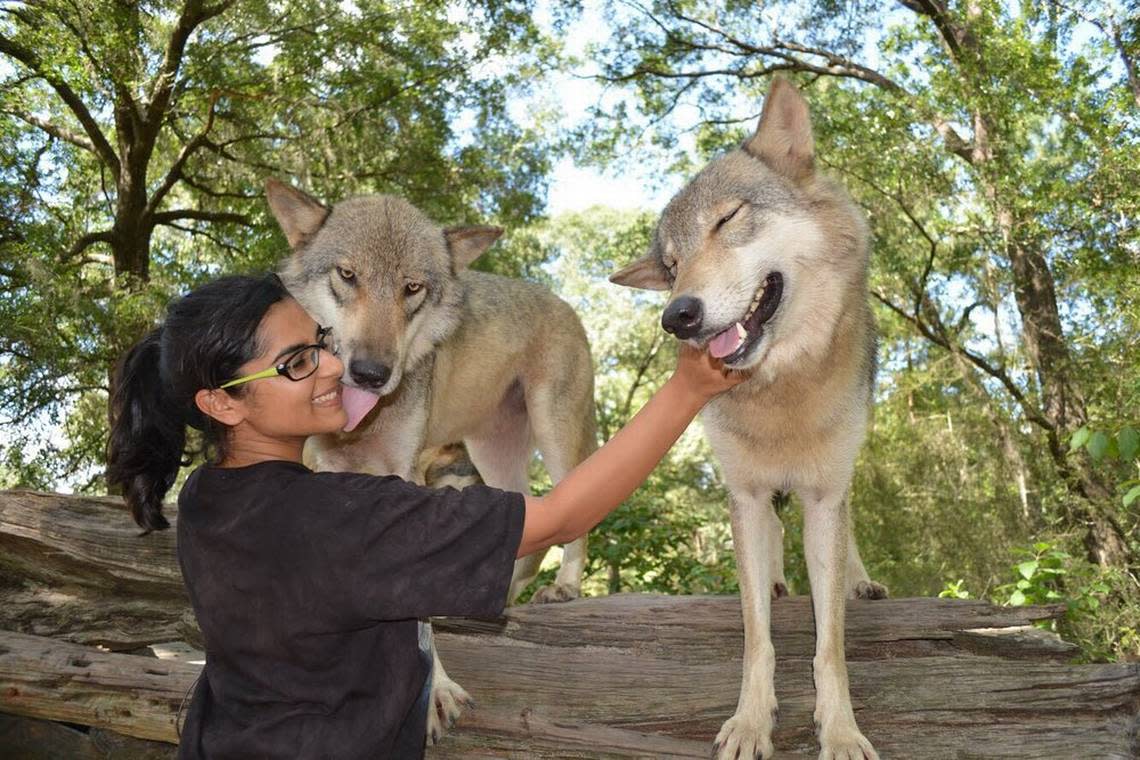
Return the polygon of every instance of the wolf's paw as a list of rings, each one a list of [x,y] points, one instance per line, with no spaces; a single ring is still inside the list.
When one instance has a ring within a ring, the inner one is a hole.
[[[768,760],[774,756],[774,747],[771,740],[771,735],[778,711],[774,708],[764,716],[743,715],[738,713],[724,723],[713,745],[713,760]]]
[[[427,744],[431,746],[437,744],[460,716],[464,707],[474,708],[474,702],[468,693],[454,681],[445,678],[433,683],[427,726]]]
[[[781,581],[778,581],[772,584],[771,598],[773,601],[780,598],[789,596],[789,590],[785,582]]]
[[[818,760],[879,760],[879,756],[870,743],[859,731],[857,727],[853,725],[842,729],[826,732],[822,732],[820,737],[821,749]]]
[[[889,594],[888,588],[884,585],[873,581],[868,580],[858,582],[853,589],[853,594],[852,598],[877,600],[887,598]]]
[[[559,583],[554,583],[537,589],[530,600],[530,604],[542,604],[566,602],[579,598],[580,594],[580,589],[569,584]]]

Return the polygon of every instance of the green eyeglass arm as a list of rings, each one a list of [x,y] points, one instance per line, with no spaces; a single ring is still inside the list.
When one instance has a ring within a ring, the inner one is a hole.
[[[258,379],[273,377],[282,374],[279,367],[274,367],[229,381],[219,386],[219,389],[223,389],[246,383]]]

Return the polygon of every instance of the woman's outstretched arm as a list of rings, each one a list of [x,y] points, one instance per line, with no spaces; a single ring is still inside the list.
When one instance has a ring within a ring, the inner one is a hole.
[[[608,442],[575,468],[544,497],[527,496],[525,521],[518,557],[524,556],[551,545],[570,542],[595,526],[635,491],[679,437],[707,401],[746,379],[746,374],[725,369],[722,363],[703,352],[682,343],[676,371],[639,412]]]

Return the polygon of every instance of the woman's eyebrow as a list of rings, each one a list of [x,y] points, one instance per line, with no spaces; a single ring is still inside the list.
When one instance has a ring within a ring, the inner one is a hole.
[[[276,362],[287,355],[313,344],[311,343],[295,343],[283,349],[276,355],[272,361]],[[314,340],[319,340],[322,328],[319,322],[316,326],[314,334]]]
[[[276,355],[272,361],[276,362],[284,357],[301,349],[310,344],[304,343],[296,343],[284,348]]]

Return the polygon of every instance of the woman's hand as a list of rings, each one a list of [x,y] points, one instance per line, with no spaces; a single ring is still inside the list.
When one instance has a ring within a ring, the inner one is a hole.
[[[712,357],[707,351],[695,348],[686,343],[680,343],[677,366],[671,381],[679,385],[685,393],[690,395],[702,405],[715,396],[732,388],[750,377],[750,373],[726,368],[721,360]]]
[[[640,485],[709,399],[747,379],[748,374],[725,369],[721,361],[710,357],[706,352],[681,344],[676,371],[629,423],[602,447],[572,470],[544,497],[526,497],[526,518],[517,556],[521,557],[556,543],[568,543],[595,526]]]

